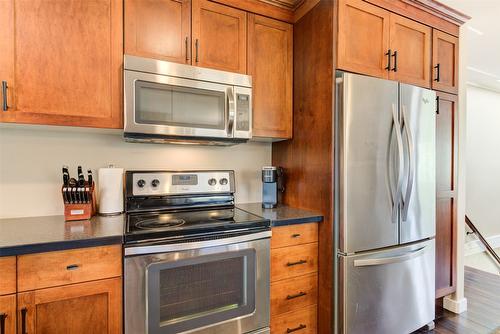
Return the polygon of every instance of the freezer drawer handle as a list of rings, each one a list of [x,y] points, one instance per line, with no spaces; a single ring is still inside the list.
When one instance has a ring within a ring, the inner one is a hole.
[[[299,265],[307,263],[307,260],[300,260],[296,262],[287,262],[286,266],[287,265],[288,266],[292,266]]]
[[[297,298],[304,296],[308,295],[306,294],[308,293],[302,291],[298,293],[293,295],[287,295],[286,299],[289,300]]]
[[[287,328],[287,329],[286,333],[290,333],[301,330],[306,328],[307,326],[303,324],[301,324],[297,327],[293,328]]]
[[[394,263],[403,262],[414,258],[419,256],[423,254],[425,250],[425,246],[406,254],[401,256],[381,258],[366,259],[354,260],[354,266],[356,267],[369,266],[389,264]]]

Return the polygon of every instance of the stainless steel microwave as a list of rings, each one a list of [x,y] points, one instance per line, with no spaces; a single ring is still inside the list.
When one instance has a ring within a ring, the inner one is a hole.
[[[124,60],[124,137],[128,141],[197,143],[230,145],[246,141],[252,137],[252,81],[250,76],[158,60],[125,55]]]

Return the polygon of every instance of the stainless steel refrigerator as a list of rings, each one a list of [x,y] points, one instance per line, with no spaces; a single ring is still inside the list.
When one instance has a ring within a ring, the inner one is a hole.
[[[335,139],[335,209],[336,251],[335,264],[336,326],[338,333],[403,334],[411,332],[434,321],[435,277],[435,218],[436,214],[435,157],[436,94],[430,90],[396,82],[337,71],[336,86]]]

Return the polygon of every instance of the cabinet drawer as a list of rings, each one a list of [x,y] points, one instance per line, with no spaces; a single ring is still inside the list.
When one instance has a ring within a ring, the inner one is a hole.
[[[271,334],[287,334],[291,333],[304,334],[317,334],[317,309],[316,305],[314,305],[303,309],[299,311],[290,312],[277,316],[271,318]]]
[[[122,268],[122,258],[121,245],[114,245],[112,246],[106,246],[63,251],[58,251],[43,253],[24,255],[18,257],[18,291],[25,291],[68,284],[114,277],[121,276]]]
[[[280,248],[271,250],[271,282],[303,275],[315,272],[317,271],[318,243],[311,243],[309,244],[302,245]]]
[[[10,294],[16,292],[16,256],[11,256],[9,257],[0,257],[0,295]]]
[[[317,282],[318,278],[316,273],[308,275],[276,282],[271,284],[271,315],[273,316],[296,310],[300,310],[306,307],[317,303]]]
[[[271,248],[277,248],[289,246],[293,246],[301,244],[317,242],[318,240],[318,223],[308,223],[310,224],[292,225],[272,228]]]

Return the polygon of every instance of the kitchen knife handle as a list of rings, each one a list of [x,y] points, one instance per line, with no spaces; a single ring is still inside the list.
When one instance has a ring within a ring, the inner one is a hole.
[[[294,262],[287,262],[287,264],[286,265],[290,267],[291,266],[299,265],[307,263],[307,260],[305,260],[301,259],[301,260]]]
[[[3,104],[3,108],[2,106],[3,111],[7,111],[8,110],[7,93],[7,87],[8,89],[7,81],[2,81],[2,88]]]
[[[301,324],[297,327],[293,328],[287,328],[286,333],[290,333],[304,329],[307,327],[305,324]]]
[[[1,313],[0,316],[0,334],[5,334],[5,319],[7,318],[7,314],[5,313]]]
[[[27,334],[27,329],[26,331],[27,323],[27,311],[28,311],[26,307],[25,307],[21,309],[21,334]]]

